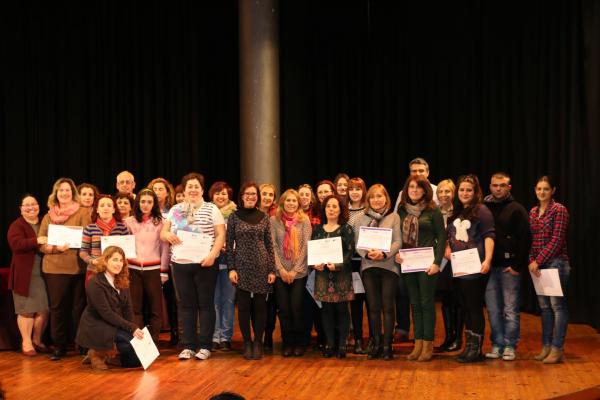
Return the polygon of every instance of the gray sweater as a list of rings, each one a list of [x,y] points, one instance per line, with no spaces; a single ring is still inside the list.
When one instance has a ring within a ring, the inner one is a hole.
[[[283,247],[285,235],[285,227],[280,218],[274,216],[270,218],[271,226],[271,230],[274,246],[276,276],[280,276],[279,270],[284,269],[289,272],[293,270],[296,271],[296,280],[307,276],[308,267],[307,264],[307,242],[311,239],[312,229],[309,217],[296,225],[298,232],[300,252],[296,260],[289,260],[285,258]]]
[[[357,253],[361,256],[361,272],[362,272],[370,268],[381,268],[392,272],[398,275],[400,275],[399,265],[395,263],[394,258],[396,254],[402,246],[401,239],[401,231],[400,218],[398,214],[394,212],[384,217],[379,223],[378,228],[392,228],[392,241],[390,249],[390,252],[384,252],[386,257],[382,260],[371,260],[366,258],[367,250],[356,249]],[[357,221],[354,227],[355,231],[355,243],[357,243],[360,229],[361,226],[368,226],[372,219],[373,218],[367,215],[362,215]]]

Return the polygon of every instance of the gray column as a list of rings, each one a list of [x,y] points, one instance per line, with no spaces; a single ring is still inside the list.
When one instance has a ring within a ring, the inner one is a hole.
[[[240,174],[241,182],[253,180],[259,183],[274,183],[281,191],[280,184],[279,100],[278,20],[278,0],[239,0],[240,107]]]

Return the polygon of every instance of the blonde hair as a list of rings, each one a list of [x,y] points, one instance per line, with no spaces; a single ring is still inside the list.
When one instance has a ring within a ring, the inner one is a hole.
[[[440,187],[445,186],[451,187],[450,188],[453,194],[453,198],[455,197],[456,191],[456,186],[453,181],[452,179],[447,179],[440,181],[437,185],[436,195],[437,195],[440,189]]]
[[[62,183],[68,183],[71,188],[72,194],[72,201],[80,203],[79,193],[75,184],[73,180],[69,178],[63,177],[60,178],[54,183],[52,191],[48,198],[47,205],[49,209],[51,209],[58,204],[57,191],[58,193],[59,188]]]
[[[394,204],[391,204],[391,200],[389,195],[386,189],[383,184],[378,183],[371,185],[368,190],[365,201],[366,201],[366,205],[365,212],[366,214],[371,208],[369,199],[373,196],[376,191],[382,191],[386,199],[386,207],[388,208],[392,208]]]
[[[284,211],[284,205],[285,201],[289,196],[293,196],[297,199],[298,205],[297,216],[298,214],[298,222],[304,221],[307,217],[302,208],[300,201],[300,197],[298,192],[294,189],[287,189],[280,197],[278,203],[278,207],[276,213],[276,218],[281,218],[281,215]]]

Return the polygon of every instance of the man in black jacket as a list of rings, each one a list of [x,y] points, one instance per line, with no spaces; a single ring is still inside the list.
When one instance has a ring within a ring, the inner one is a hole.
[[[491,329],[492,350],[485,354],[487,358],[497,359],[501,357],[507,361],[516,359],[516,346],[520,337],[520,296],[521,274],[527,272],[528,254],[531,242],[531,236],[528,219],[528,214],[524,207],[513,198],[511,194],[510,176],[504,172],[496,172],[491,178],[490,188],[491,194],[485,198],[485,204],[491,211],[494,217],[496,230],[496,238],[491,270],[485,297]]]

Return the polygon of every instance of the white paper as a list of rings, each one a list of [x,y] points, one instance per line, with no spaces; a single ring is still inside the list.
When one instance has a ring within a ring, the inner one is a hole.
[[[151,335],[146,326],[143,330],[143,339],[137,339],[135,336],[130,342],[135,351],[137,356],[141,363],[144,369],[148,368],[160,354],[155,344],[152,339]]]
[[[127,259],[137,258],[136,252],[135,239],[135,235],[117,235],[113,236],[101,236],[101,248],[102,254],[106,248],[110,246],[116,246],[121,248],[124,252]]]
[[[430,268],[434,261],[434,254],[433,247],[426,247],[422,248],[402,249],[398,251],[403,260],[401,267],[402,273],[406,273],[423,272]]]
[[[356,294],[365,293],[364,285],[363,284],[360,275],[361,274],[357,272],[353,272],[352,274],[353,280],[353,285],[354,293]]]
[[[76,249],[81,248],[82,243],[83,227],[77,226],[68,226],[52,224],[49,224],[48,229],[48,237],[47,244],[52,245],[58,246],[62,246],[68,242],[70,248]]]
[[[315,278],[316,274],[315,271],[313,271],[308,275],[306,285],[306,289],[313,299],[320,309],[321,307],[322,309],[322,305],[321,301],[315,300],[314,297]]]
[[[541,276],[539,278],[530,272],[535,290],[537,295],[544,296],[548,296],[563,297],[563,292],[561,287],[558,269],[540,269]]]
[[[343,254],[341,237],[337,236],[335,237],[313,240],[308,241],[308,265],[314,265],[331,263],[335,264],[339,263],[343,263]]]
[[[356,247],[357,249],[370,250],[380,250],[388,253],[390,250],[392,239],[392,229],[388,228],[381,228],[361,226],[359,229],[359,235]]]
[[[180,230],[178,230],[177,235],[183,243],[171,247],[172,249],[173,261],[190,261],[196,263],[200,263],[210,252],[212,245],[212,238],[205,234]]]
[[[454,277],[467,275],[479,273],[481,272],[481,263],[478,251],[476,247],[471,249],[464,250],[451,253],[451,257],[453,273]]]

